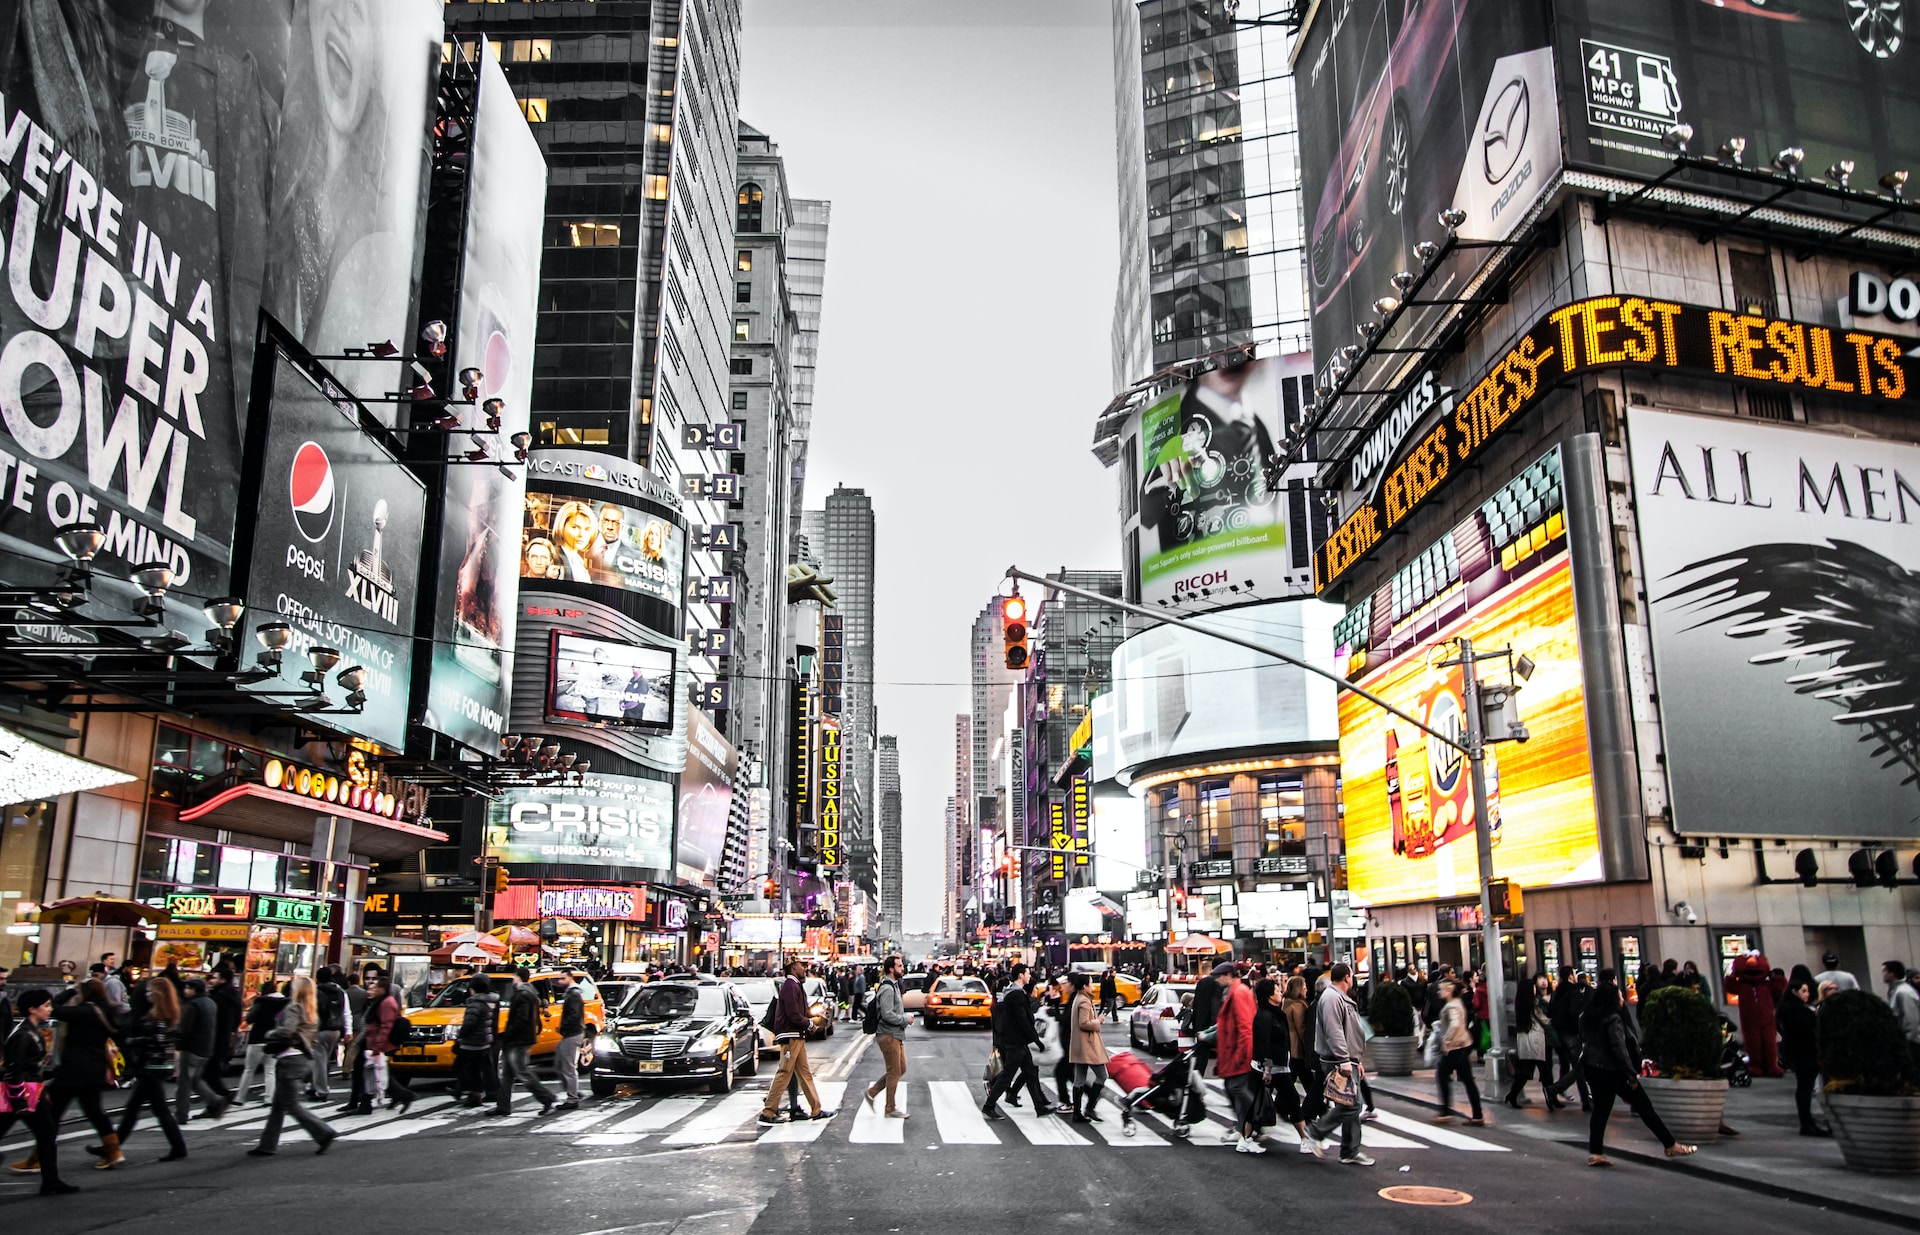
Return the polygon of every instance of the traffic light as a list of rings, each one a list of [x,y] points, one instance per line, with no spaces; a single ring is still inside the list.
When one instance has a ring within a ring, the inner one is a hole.
[[[777,894],[777,884],[774,879],[770,878],[763,882],[763,895],[764,899],[770,900],[774,899]]]
[[[1849,871],[1857,887],[1868,888],[1875,886],[1878,881],[1878,876],[1874,868],[1872,857],[1866,849],[1860,849],[1850,855],[1848,861]]]
[[[508,891],[509,871],[506,867],[496,866],[492,868],[492,876],[491,891],[496,895]]]
[[[1006,667],[1010,670],[1025,670],[1029,662],[1028,632],[1026,602],[1015,594],[1003,600],[1003,635]]]

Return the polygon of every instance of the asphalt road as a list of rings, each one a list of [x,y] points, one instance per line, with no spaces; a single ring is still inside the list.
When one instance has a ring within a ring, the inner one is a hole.
[[[762,1130],[753,1122],[773,1061],[726,1100],[696,1090],[629,1092],[544,1121],[523,1093],[509,1123],[454,1110],[430,1093],[407,1116],[337,1121],[343,1137],[322,1157],[296,1128],[274,1158],[248,1158],[261,1108],[187,1126],[189,1159],[161,1165],[164,1141],[148,1120],[131,1140],[127,1166],[100,1173],[81,1148],[94,1137],[80,1122],[66,1124],[62,1173],[85,1190],[74,1197],[38,1198],[32,1177],[0,1177],[0,1229],[45,1235],[79,1232],[443,1232],[454,1235],[501,1230],[533,1235],[776,1235],[1090,1231],[1391,1230],[1406,1232],[1653,1230],[1687,1232],[1879,1230],[1872,1222],[1621,1159],[1611,1172],[1585,1167],[1584,1121],[1575,1111],[1547,1128],[1503,1126],[1433,1129],[1423,1108],[1383,1098],[1383,1121],[1366,1126],[1372,1169],[1303,1157],[1289,1137],[1264,1156],[1235,1154],[1210,1128],[1179,1144],[1148,1119],[1134,1138],[1124,1138],[1109,1100],[1106,1121],[1092,1129],[977,1118],[987,1035],[973,1028],[909,1030],[904,1123],[862,1110],[859,1087],[880,1073],[879,1052],[849,1024],[812,1052],[825,1091],[845,1097],[834,1120]],[[1396,1204],[1378,1190],[1408,1184],[1468,1192],[1471,1203],[1443,1208]],[[17,1129],[3,1144],[9,1160],[25,1149]],[[1110,1047],[1124,1046],[1124,1027],[1109,1029]]]

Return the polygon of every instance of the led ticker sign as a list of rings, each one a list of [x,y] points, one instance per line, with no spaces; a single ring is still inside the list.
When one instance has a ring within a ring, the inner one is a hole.
[[[1456,401],[1451,412],[1418,437],[1371,497],[1364,499],[1315,554],[1316,589],[1325,590],[1360,561],[1450,479],[1455,471],[1472,463],[1504,429],[1562,380],[1593,370],[1628,367],[1854,395],[1889,403],[1920,403],[1920,364],[1905,354],[1906,341],[1893,336],[1741,314],[1640,297],[1603,296],[1574,302],[1550,312],[1508,350],[1480,381]]]
[[[255,920],[283,925],[323,927],[330,922],[330,905],[324,902],[290,899],[281,897],[261,895],[255,898]]]
[[[819,790],[819,848],[821,870],[826,871],[838,868],[841,815],[841,779],[842,751],[840,726],[834,721],[823,721],[821,727]]]
[[[1071,779],[1070,795],[1073,859],[1074,866],[1087,866],[1089,862],[1089,831],[1091,811],[1090,796],[1091,790],[1089,777],[1081,776]]]
[[[176,919],[210,921],[229,920],[249,920],[252,915],[252,897],[248,895],[232,895],[194,892],[190,893],[169,893],[166,898],[165,907],[170,916]]]
[[[1053,798],[1048,801],[1050,828],[1050,874],[1054,880],[1065,881],[1067,874],[1067,851],[1070,847],[1071,838],[1067,830],[1066,804],[1057,798]]]

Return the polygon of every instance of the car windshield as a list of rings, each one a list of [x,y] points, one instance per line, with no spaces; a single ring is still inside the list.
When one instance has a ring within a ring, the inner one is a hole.
[[[900,986],[903,992],[923,991],[927,988],[928,976],[924,973],[904,975],[900,980]]]
[[[674,1020],[690,1016],[711,1017],[724,1015],[728,1007],[724,989],[716,986],[698,986],[679,984],[661,984],[639,988],[622,1012],[628,1017],[651,1020]]]
[[[471,979],[462,978],[451,983],[438,994],[428,1006],[438,1008],[463,1006],[471,994]],[[504,980],[496,981],[490,979],[491,993],[505,999],[510,993],[510,984]]]
[[[990,993],[983,980],[976,978],[953,978],[949,977],[940,979],[933,989],[937,992],[952,993],[986,994]]]
[[[775,984],[769,979],[736,980],[734,986],[741,996],[751,1004],[759,1005],[772,1001],[776,994]]]

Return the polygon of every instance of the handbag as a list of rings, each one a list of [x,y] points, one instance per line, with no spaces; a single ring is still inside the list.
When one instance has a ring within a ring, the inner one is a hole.
[[[1443,1034],[1439,1025],[1429,1027],[1423,1051],[1423,1059],[1428,1068],[1437,1068],[1444,1054],[1443,1043]]]
[[[991,1084],[1004,1068],[1003,1061],[999,1051],[996,1047],[990,1053],[984,1071],[983,1080],[987,1083]]]
[[[1324,1096],[1329,1104],[1345,1108],[1352,1108],[1358,1105],[1359,1099],[1358,1075],[1352,1064],[1342,1063],[1329,1070],[1324,1083]]]
[[[36,1081],[0,1083],[0,1115],[32,1113],[37,1109],[45,1083]]]
[[[1277,1124],[1278,1118],[1272,1090],[1269,1084],[1261,1083],[1256,1086],[1256,1091],[1253,1115],[1253,1122],[1260,1127],[1270,1127]]]

